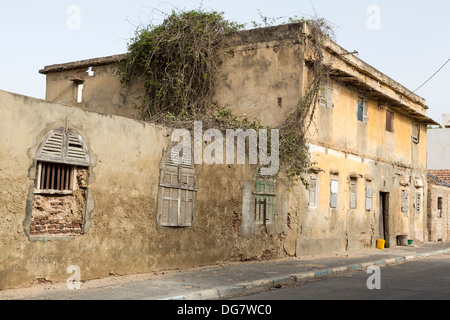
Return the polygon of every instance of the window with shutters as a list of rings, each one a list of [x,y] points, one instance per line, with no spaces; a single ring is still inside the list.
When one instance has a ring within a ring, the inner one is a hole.
[[[438,218],[442,218],[443,208],[443,199],[442,197],[438,197],[437,200],[437,208],[438,212],[437,216]]]
[[[196,186],[196,174],[194,165],[193,165],[191,156],[182,154],[181,157],[173,150],[167,156],[161,171],[160,181],[159,221],[161,226],[170,227],[193,227],[195,196],[197,191]]]
[[[416,213],[419,214],[421,210],[421,193],[417,192],[419,193],[416,193]]]
[[[268,177],[264,177],[258,176],[255,183],[255,192],[252,193],[255,195],[255,223],[265,225],[274,223],[275,211],[275,204],[276,192],[275,194],[276,181],[272,178]]]
[[[36,176],[33,203],[31,209],[30,227],[26,226],[25,233],[30,236],[30,240],[51,237],[55,240],[84,235],[85,231],[85,222],[89,219],[86,210],[87,203],[90,159],[87,147],[83,139],[75,130],[70,129],[66,127],[52,130],[43,139],[38,149],[37,156]]]
[[[407,213],[408,211],[408,191],[406,190],[402,190],[401,208],[402,213]]]
[[[365,202],[365,207],[366,211],[371,211],[373,208],[373,189],[372,185],[368,184],[366,187]]]
[[[365,99],[360,97],[359,99],[358,97],[358,114],[357,112],[358,121],[368,124],[368,101]]]
[[[357,179],[350,179],[350,209],[356,209],[357,207]]]
[[[394,133],[394,113],[388,110],[386,110],[386,131],[393,133]]]
[[[35,184],[35,194],[70,194],[73,190],[73,186],[77,170],[77,167],[89,167],[90,160],[87,148],[83,139],[75,130],[62,128],[58,128],[53,130],[47,134],[40,146],[37,157],[37,176]]]
[[[333,209],[337,208],[338,204],[338,199],[339,183],[337,177],[332,177],[330,185],[330,208],[334,208]]]
[[[412,123],[412,141],[417,144],[420,142],[420,124],[418,123]]]
[[[324,107],[329,108],[333,108],[333,88],[332,81],[328,80],[320,90],[319,95],[319,104]]]
[[[318,176],[316,175],[311,175],[309,181],[309,186],[308,190],[309,194],[309,200],[308,202],[309,208],[317,208],[318,204],[318,189],[319,191],[318,184]]]

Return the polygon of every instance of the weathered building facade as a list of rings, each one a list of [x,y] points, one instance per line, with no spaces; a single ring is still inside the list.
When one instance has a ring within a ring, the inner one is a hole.
[[[428,180],[428,204],[427,208],[428,220],[428,241],[435,241],[448,242],[450,239],[450,217],[449,213],[450,203],[450,184],[429,173]]]
[[[450,114],[444,114],[442,118],[442,123],[438,128],[427,130],[429,131],[427,144],[429,181],[428,198],[428,228],[430,241],[441,241],[446,242],[450,240],[450,218],[448,213],[450,201]]]
[[[0,91],[0,134],[3,151],[0,155],[0,217],[8,222],[1,225],[0,288],[28,285],[40,277],[52,281],[65,281],[67,266],[79,265],[83,280],[118,274],[143,273],[163,269],[184,268],[228,261],[297,256],[374,247],[377,239],[384,238],[389,245],[395,245],[395,236],[406,233],[413,240],[428,240],[426,126],[435,122],[426,116],[427,105],[424,100],[329,40],[324,54],[331,71],[331,82],[327,84],[308,137],[310,152],[314,165],[305,177],[311,188],[289,185],[282,170],[276,178],[266,179],[258,176],[256,168],[250,165],[205,165],[180,166],[170,161],[171,129],[138,120],[138,112],[131,106],[139,97],[139,83],[132,83],[134,95],[123,106],[120,80],[116,74],[122,55],[46,67],[41,72],[47,76],[46,102]],[[237,115],[260,120],[264,126],[275,127],[283,122],[300,100],[307,82],[309,57],[305,37],[308,30],[301,23],[239,32],[229,37],[233,49],[226,52],[221,67],[222,76],[215,98],[217,105],[229,108]],[[267,199],[261,217],[261,199]]]

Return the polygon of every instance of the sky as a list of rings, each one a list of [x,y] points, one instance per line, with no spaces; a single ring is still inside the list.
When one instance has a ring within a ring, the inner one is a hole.
[[[187,10],[200,8],[222,12],[227,19],[251,26],[252,21],[260,21],[260,15],[282,22],[293,16],[309,18],[318,17],[326,19],[333,28],[336,42],[349,51],[358,51],[358,57],[412,91],[416,90],[450,59],[450,43],[448,33],[450,29],[450,1],[436,0],[421,1],[413,0],[369,0],[278,0],[274,1],[236,0],[221,1],[215,0],[192,1],[182,0],[159,1],[147,0],[57,0],[1,0],[0,5],[0,89],[45,100],[45,76],[37,72],[49,65],[125,53],[129,42],[138,26],[160,23],[164,13],[169,13],[174,9]],[[446,96],[450,82],[450,62],[425,85],[415,93],[426,99],[429,107],[428,116],[440,123],[443,114],[450,113],[450,104]]]

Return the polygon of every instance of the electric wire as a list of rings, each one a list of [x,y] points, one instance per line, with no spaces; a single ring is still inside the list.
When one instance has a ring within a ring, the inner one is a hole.
[[[450,63],[450,59],[448,59],[441,68],[440,67],[438,71],[437,71],[426,81],[418,88],[412,92],[414,93],[420,89],[426,84],[433,78],[446,66],[449,61]]]

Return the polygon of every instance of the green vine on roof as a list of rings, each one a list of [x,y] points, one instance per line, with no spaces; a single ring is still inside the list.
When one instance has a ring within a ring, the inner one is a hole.
[[[127,60],[121,65],[119,74],[124,90],[123,98],[127,99],[127,91],[133,79],[138,78],[143,85],[144,92],[137,107],[143,120],[191,129],[194,120],[200,120],[208,126],[223,129],[229,128],[254,129],[262,128],[259,121],[236,117],[229,109],[213,105],[213,99],[219,76],[218,72],[221,59],[220,55],[226,45],[225,38],[231,33],[244,29],[244,25],[226,20],[223,14],[216,11],[207,12],[200,9],[188,11],[174,11],[165,18],[162,24],[138,29],[128,48]],[[307,182],[301,178],[311,165],[307,144],[307,133],[313,120],[322,87],[329,77],[328,71],[323,62],[323,43],[332,31],[324,19],[306,19],[289,18],[288,23],[306,23],[309,30],[308,35],[303,41],[310,49],[309,53],[311,58],[308,65],[309,82],[297,106],[293,106],[293,112],[280,127],[280,164],[284,167],[289,178],[294,182],[300,180],[307,186]],[[265,27],[279,20],[265,18],[259,13]],[[253,26],[259,25],[253,21]]]
[[[122,66],[121,75],[122,83],[126,89],[132,78],[137,76],[144,80],[145,90],[141,105],[137,106],[140,110],[142,119],[159,122],[165,122],[173,120],[186,120],[204,115],[208,111],[216,84],[217,63],[220,59],[218,55],[227,34],[242,29],[242,25],[224,19],[223,14],[216,11],[207,12],[200,10],[174,11],[166,17],[161,25],[155,26],[151,25],[146,28],[138,29],[128,48],[127,62]]]

